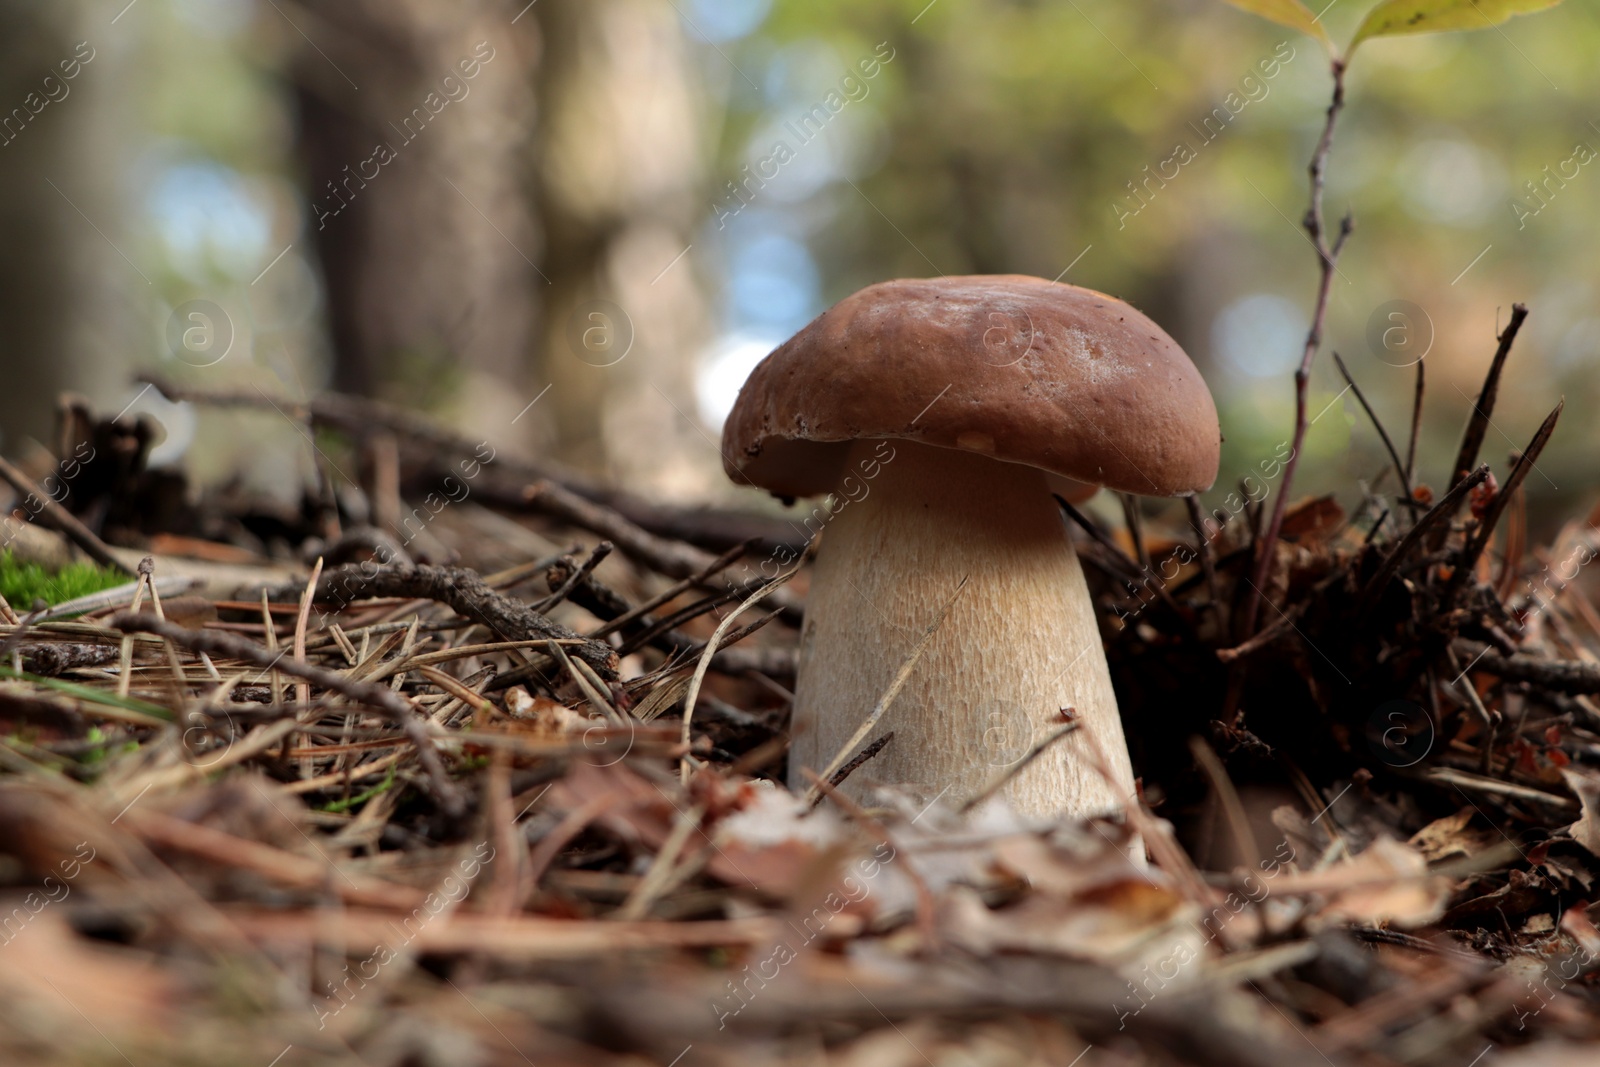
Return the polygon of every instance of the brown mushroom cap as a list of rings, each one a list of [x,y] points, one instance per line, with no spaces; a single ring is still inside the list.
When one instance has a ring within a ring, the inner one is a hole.
[[[888,281],[870,286],[839,302],[766,357],[744,384],[723,431],[724,466],[730,478],[786,496],[812,496],[835,490],[851,441],[889,437],[974,452],[1120,491],[1153,496],[1184,495],[1210,488],[1218,470],[1221,436],[1214,402],[1202,377],[1182,349],[1152,320],[1120,300],[1092,290],[1016,274]]]

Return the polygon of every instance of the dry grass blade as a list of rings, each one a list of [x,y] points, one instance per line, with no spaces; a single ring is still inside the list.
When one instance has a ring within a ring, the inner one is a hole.
[[[296,660],[305,663],[307,627],[312,603],[318,580],[323,571],[323,558],[318,556],[301,597],[293,641],[293,653]],[[302,682],[297,685],[297,699],[302,705],[310,703],[310,683]]]
[[[1402,461],[1388,433],[1358,385],[1350,374],[1342,359],[1337,352],[1332,352],[1331,356],[1341,374],[1377,431],[1392,462],[1403,489],[1405,499],[1409,501],[1413,499],[1413,495],[1408,464]]]
[[[141,583],[146,582],[152,598],[157,595],[179,597],[183,594],[203,587],[204,582],[198,579],[173,576],[151,577],[140,574],[140,580],[57,603],[35,616],[37,622],[96,612],[132,603],[135,597],[142,596]]]
[[[415,654],[405,659],[404,666],[406,670],[458,661],[467,658],[517,650],[546,649],[553,645],[570,647],[583,642],[566,640],[536,639],[521,641],[489,642],[479,644],[461,645],[435,651]]]
[[[1032,748],[1021,758],[1006,768],[979,792],[965,801],[958,810],[964,814],[978,807],[995,795],[1042,754],[1058,742],[1078,730],[1080,725],[1076,720],[1059,727]]]
[[[678,652],[660,668],[651,674],[627,683],[631,690],[645,689],[654,686],[660,679],[681,672],[689,661],[697,661],[709,649],[714,649],[711,669],[717,669],[737,653],[748,651],[758,653],[771,650],[749,650],[733,647],[739,642],[764,628],[783,613],[778,609],[726,634],[713,645],[712,641],[698,642]]]
[[[422,902],[422,891],[340,870],[326,857],[321,861],[301,856],[200,825],[133,806],[123,817],[141,837],[165,847],[210,857],[233,866],[248,869],[283,885],[307,888],[329,887],[348,903],[407,910]],[[333,866],[338,877],[330,878],[329,866]]]
[[[778,576],[745,599],[738,607],[722,620],[706,643],[685,696],[681,739],[686,753],[691,741],[691,727],[694,708],[703,681],[722,639],[739,615],[744,611],[777,592],[799,569],[795,568]],[[685,760],[680,771],[682,780],[687,783],[691,766]]]
[[[1197,762],[1205,773],[1220,803],[1236,845],[1247,866],[1254,867],[1260,865],[1262,854],[1240,797],[1222,762],[1208,743],[1198,736],[1190,739],[1190,747]]]
[[[1564,811],[1579,809],[1578,801],[1522,785],[1451,768],[1434,768],[1426,772],[1425,777],[1431,780],[1472,792],[1501,796],[1530,801]]]
[[[281,652],[275,655],[250,641],[215,631],[191,631],[145,614],[122,611],[107,621],[111,628],[130,633],[149,632],[192,652],[206,651],[281,671],[378,709],[400,724],[415,747],[432,784],[441,807],[453,815],[465,813],[465,800],[444,769],[416,709],[404,697],[387,687],[349,678],[342,674],[304,662],[285,660]]]
[[[607,621],[589,636],[596,638],[602,637],[638,620],[643,621],[646,615],[691,589],[704,583],[736,562],[748,551],[748,544],[741,544],[718,557],[702,569],[672,585],[628,611]]]
[[[436,686],[449,693],[458,701],[486,715],[492,710],[492,704],[484,697],[459,680],[431,666],[414,664],[415,669]]]
[[[718,560],[703,549],[657,536],[637,525],[615,510],[587,499],[550,480],[527,487],[523,497],[532,507],[599,535],[612,542],[629,556],[659,572],[683,580],[717,565]],[[796,597],[778,593],[775,602],[797,623],[803,613],[803,603]],[[745,582],[737,584],[737,592],[746,593],[757,587],[755,582]]]
[[[623,642],[619,648],[619,655],[628,655],[666,635],[680,626],[740,598],[740,590],[731,589],[706,596],[670,615],[660,619],[642,628]]]
[[[284,788],[285,792],[293,794],[311,793],[361,781],[389,769],[409,754],[409,750],[403,748],[352,768],[347,768],[316,777],[298,780],[287,784]]]
[[[492,590],[477,573],[462,567],[416,566],[379,566],[368,563],[337,568],[322,576],[319,592],[322,596],[336,596],[341,606],[353,600],[371,597],[421,598],[444,603],[463,616],[484,625],[508,640],[555,639],[579,643],[569,646],[605,678],[615,678],[617,667],[616,653],[604,642],[588,639],[552,621],[523,604]]]
[[[678,859],[690,838],[699,828],[705,813],[704,805],[694,805],[680,811],[671,833],[660,848],[645,875],[612,918],[619,921],[637,920],[647,916],[654,902],[670,883]]]
[[[583,673],[577,669],[573,661],[559,644],[551,641],[548,646],[552,656],[573,679],[590,703],[609,721],[613,723],[621,722],[621,718],[615,709]]]

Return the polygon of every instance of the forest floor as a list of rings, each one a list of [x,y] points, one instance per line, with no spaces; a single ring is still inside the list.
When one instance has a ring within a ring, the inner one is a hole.
[[[59,455],[6,465],[19,494],[5,569],[87,555],[109,570],[0,612],[0,1063],[89,1065],[854,1064],[1556,1065],[1592,1062],[1600,1045],[1600,938],[1589,903],[1600,868],[1600,618],[1578,573],[1600,546],[1595,514],[1569,523],[1551,545],[1528,545],[1521,486],[1560,410],[1497,485],[1471,445],[1436,495],[1395,460],[1404,495],[1368,498],[1351,517],[1330,497],[1292,503],[1263,590],[1254,585],[1260,501],[1165,529],[1136,519],[1113,530],[1071,508],[1134,748],[1143,801],[1120,819],[1032,826],[997,803],[971,809],[881,788],[866,808],[825,786],[816,807],[784,788],[788,717],[806,572],[774,589],[756,563],[805,549],[787,523],[611,495],[564,473],[497,459],[413,417],[334,396],[295,412],[319,433],[343,436],[369,487],[357,500],[330,481],[296,513],[221,494],[186,509],[168,477],[142,469],[138,430],[68,411]],[[1255,596],[1265,596],[1258,631],[1238,632]],[[839,772],[871,778],[870,757]]]

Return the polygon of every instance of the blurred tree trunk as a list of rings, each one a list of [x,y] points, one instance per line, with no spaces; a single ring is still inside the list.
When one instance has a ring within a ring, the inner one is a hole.
[[[537,309],[540,245],[526,194],[525,147],[535,120],[529,84],[532,20],[511,24],[519,6],[492,0],[449,4],[425,0],[318,1],[284,6],[305,37],[294,64],[310,203],[307,222],[324,274],[334,352],[333,384],[346,392],[379,396],[438,413],[499,447],[527,438],[516,416],[533,396],[526,364]]]
[[[552,386],[545,414],[553,423],[555,452],[564,461],[632,488],[671,494],[700,491],[718,470],[716,448],[696,425],[693,382],[696,355],[709,333],[706,296],[694,269],[693,230],[707,209],[705,170],[710,150],[695,55],[670,0],[541,0],[535,8],[544,42],[538,85],[541,106],[537,198],[547,242],[544,269],[549,278],[538,375]]]
[[[480,3],[461,10],[429,0],[362,1],[292,8],[310,40],[295,64],[313,209],[309,221],[326,277],[338,388],[451,411],[459,425],[498,444],[529,446],[633,487],[683,490],[704,486],[716,454],[693,424],[693,359],[707,332],[705,300],[686,251],[705,207],[703,119],[692,54],[669,0],[541,0],[537,5]],[[449,103],[414,137],[405,122],[461,61],[481,54],[481,41],[494,50],[462,101]],[[394,161],[367,165],[378,144],[392,145]]]
[[[13,452],[22,437],[52,443],[57,393],[74,388],[114,411],[127,387],[128,356],[143,340],[129,319],[149,301],[148,281],[121,255],[137,252],[124,235],[116,184],[124,171],[117,71],[119,53],[97,19],[90,24],[83,4],[58,0],[48,5],[29,0],[0,0],[0,250],[0,376],[0,447]]]

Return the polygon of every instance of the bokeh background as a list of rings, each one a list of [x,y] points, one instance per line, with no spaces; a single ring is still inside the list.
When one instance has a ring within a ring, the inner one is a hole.
[[[723,479],[715,445],[722,417],[753,362],[837,298],[885,277],[1021,272],[1102,289],[1141,306],[1190,351],[1216,393],[1227,439],[1218,496],[1287,441],[1317,262],[1297,224],[1307,200],[1305,170],[1332,83],[1321,45],[1212,0],[58,0],[0,1],[0,449],[49,440],[58,392],[82,392],[102,411],[150,414],[167,432],[154,461],[185,464],[202,484],[241,475],[253,489],[295,498],[314,476],[314,449],[297,424],[274,413],[189,408],[133,381],[143,371],[192,386],[301,398],[332,388],[420,408],[475,436],[661,497],[757,503]],[[1417,353],[1425,350],[1428,385],[1418,480],[1438,486],[1512,301],[1531,306],[1484,453],[1500,469],[1563,394],[1568,412],[1527,487],[1533,520],[1544,528],[1592,502],[1600,341],[1600,9],[1579,0],[1478,33],[1371,40],[1357,56],[1328,177],[1328,212],[1352,211],[1357,225],[1334,285],[1326,332],[1398,441],[1406,437]],[[1387,465],[1377,437],[1324,355],[1311,383],[1313,424],[1297,491],[1358,495]],[[1341,0],[1323,18],[1342,42],[1368,4]],[[1373,322],[1408,330],[1402,354],[1371,343]]]

